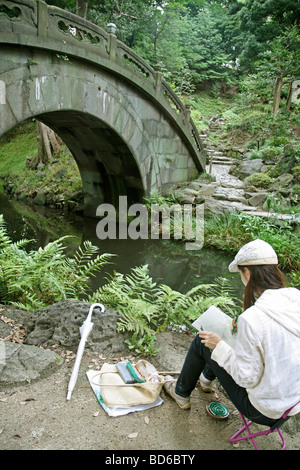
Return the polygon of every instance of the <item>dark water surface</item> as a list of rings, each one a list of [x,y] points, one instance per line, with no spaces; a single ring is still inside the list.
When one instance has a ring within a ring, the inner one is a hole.
[[[96,235],[96,227],[98,220],[79,216],[74,214],[39,206],[24,204],[14,199],[10,199],[0,194],[0,212],[4,217],[9,235],[15,241],[22,239],[35,239],[29,246],[32,250],[44,246],[48,243],[62,236],[71,235],[72,239],[64,241],[67,251],[70,257],[77,247],[87,239],[99,248],[99,253],[112,253],[117,255],[113,260],[113,266],[104,267],[102,272],[98,274],[93,283],[94,290],[105,282],[106,273],[111,273],[115,270],[124,274],[129,273],[132,268],[147,264],[151,275],[154,281],[166,284],[172,288],[183,293],[198,284],[211,283],[218,277],[225,277],[231,279],[233,288],[237,296],[241,298],[243,287],[238,275],[228,272],[228,266],[233,258],[219,251],[207,248],[195,251],[185,249],[184,243],[166,240],[99,240]]]

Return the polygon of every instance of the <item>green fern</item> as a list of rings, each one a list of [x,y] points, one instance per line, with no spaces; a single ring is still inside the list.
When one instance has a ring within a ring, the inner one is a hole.
[[[28,310],[36,310],[60,300],[75,299],[83,298],[90,289],[90,279],[95,273],[100,271],[110,260],[113,255],[109,254],[96,255],[98,249],[89,242],[84,242],[83,247],[79,247],[73,258],[67,257],[63,243],[68,237],[63,237],[38,249],[27,252],[24,248],[30,240],[23,240],[13,243],[7,233],[5,223],[2,215],[0,215],[0,301],[16,305]]]
[[[205,284],[194,287],[184,294],[174,290],[165,284],[157,285],[149,275],[148,265],[132,268],[131,273],[126,276],[117,272],[107,280],[106,284],[90,297],[89,301],[94,302],[100,299],[106,305],[117,310],[121,316],[117,326],[118,331],[126,331],[131,332],[137,341],[143,337],[153,338],[157,332],[166,329],[170,324],[191,326],[192,321],[199,317],[207,308],[214,304],[233,316],[236,314],[237,302],[233,297],[230,281],[218,277],[213,284]]]
[[[155,326],[157,317],[157,307],[154,305],[141,299],[131,299],[127,306],[119,305],[118,311],[122,316],[118,323],[117,331],[127,331],[135,333],[141,336],[147,335],[151,337],[155,334],[155,330],[152,328]]]

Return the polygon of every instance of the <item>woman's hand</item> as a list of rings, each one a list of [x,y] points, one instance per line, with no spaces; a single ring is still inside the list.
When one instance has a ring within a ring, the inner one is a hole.
[[[201,342],[207,347],[211,350],[213,350],[216,346],[222,339],[217,335],[215,333],[203,331],[199,331],[198,334],[200,338],[202,338]]]

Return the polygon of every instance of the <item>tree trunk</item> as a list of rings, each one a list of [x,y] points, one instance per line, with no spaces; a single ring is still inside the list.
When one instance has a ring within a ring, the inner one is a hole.
[[[273,103],[273,115],[275,115],[278,113],[280,102],[281,95],[281,91],[283,84],[283,80],[281,75],[279,75],[278,77],[277,75],[276,81],[274,94]]]
[[[29,162],[29,167],[35,170],[40,163],[47,164],[51,159],[53,155],[53,152],[59,154],[60,152],[62,142],[60,138],[56,136],[53,130],[48,127],[44,124],[39,121],[36,121],[37,132],[38,152],[36,156]]]
[[[288,96],[286,102],[286,107],[289,112],[291,109],[291,103],[292,95],[292,91],[293,79],[290,83]]]
[[[82,17],[82,18],[86,18],[87,12],[87,0],[76,0],[76,14]]]

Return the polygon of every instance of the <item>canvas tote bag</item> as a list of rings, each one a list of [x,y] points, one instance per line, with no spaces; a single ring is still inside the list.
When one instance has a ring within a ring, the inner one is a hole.
[[[118,372],[116,366],[111,364],[105,363],[96,375],[100,375],[101,385],[101,395],[103,400],[108,407],[127,407],[153,403],[157,399],[166,380],[156,370],[152,364],[144,360],[140,360],[134,365],[146,381],[143,383],[125,384]]]

